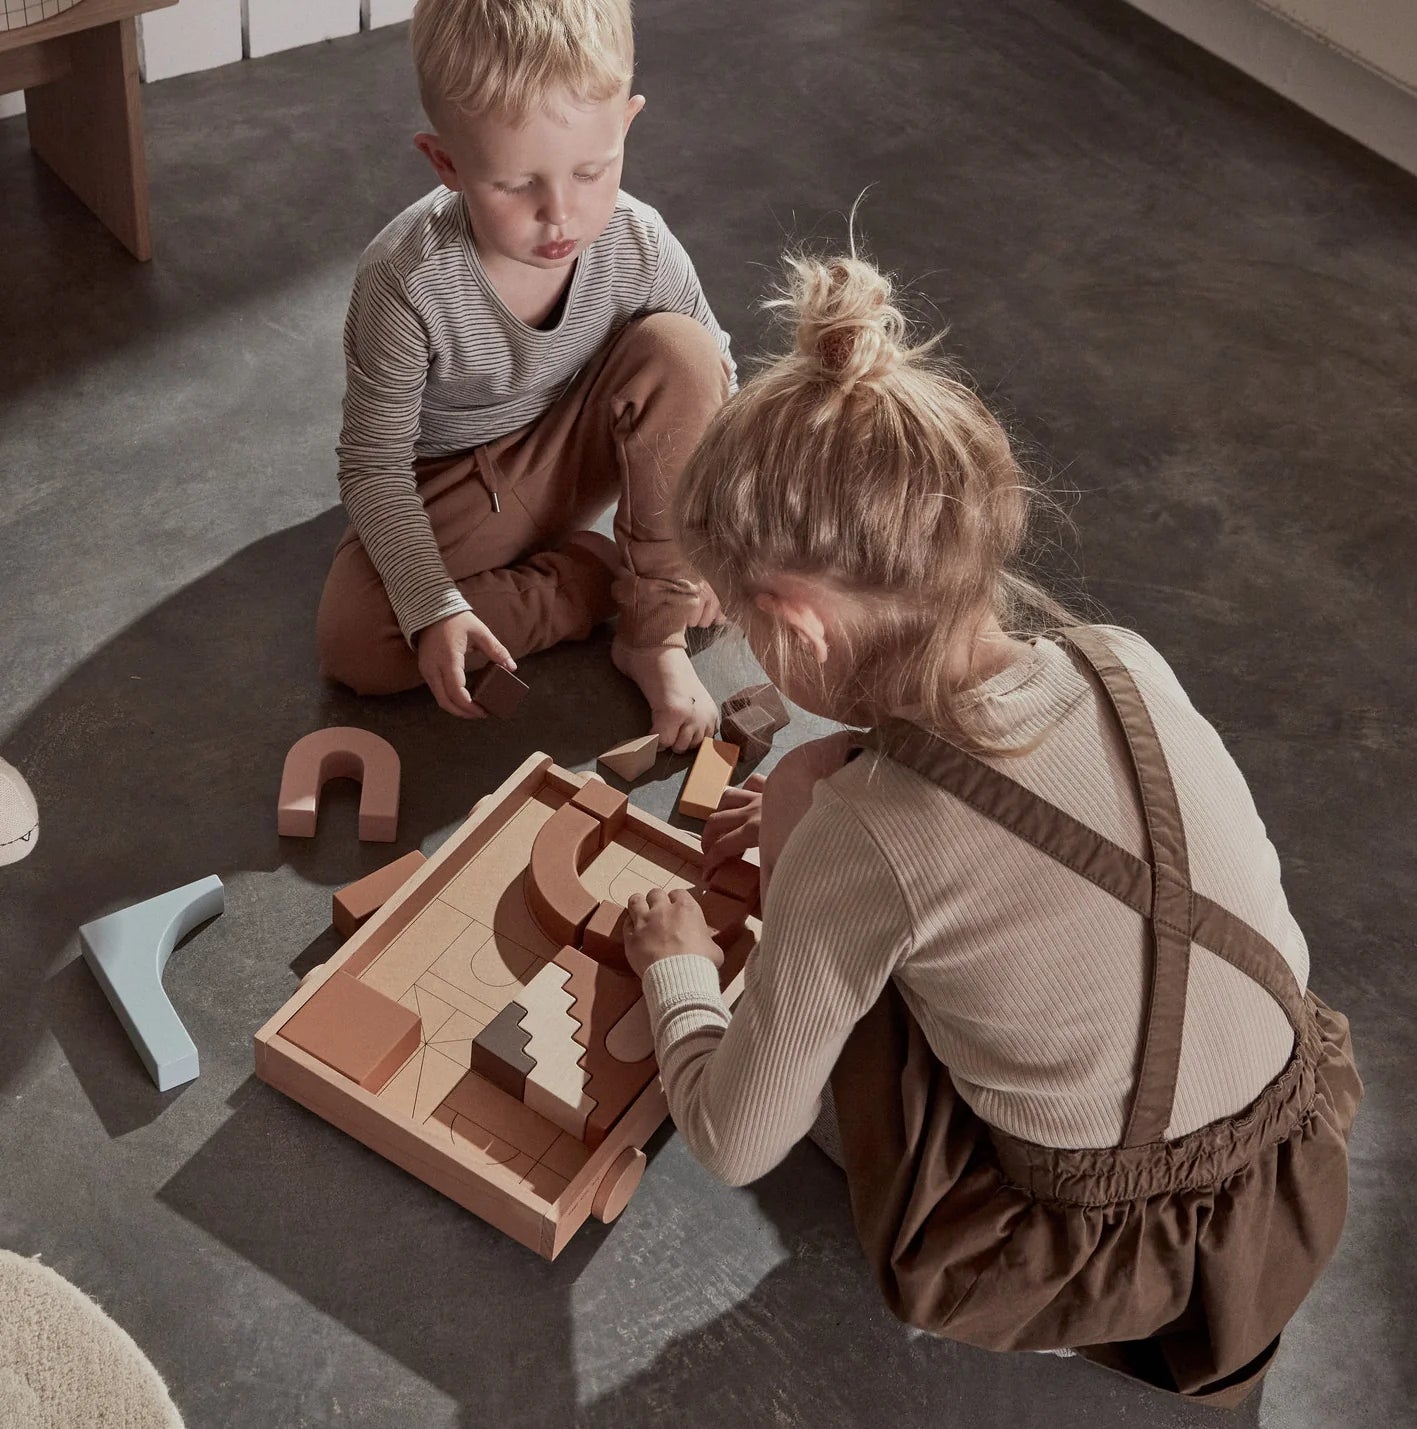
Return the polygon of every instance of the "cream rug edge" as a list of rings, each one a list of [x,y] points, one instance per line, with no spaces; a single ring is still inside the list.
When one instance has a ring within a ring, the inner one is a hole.
[[[0,1429],[182,1429],[183,1422],[158,1372],[125,1330],[81,1290],[39,1261],[0,1249]]]

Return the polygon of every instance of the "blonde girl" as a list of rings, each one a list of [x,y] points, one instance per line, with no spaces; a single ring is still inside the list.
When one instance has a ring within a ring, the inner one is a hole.
[[[644,981],[669,1107],[696,1156],[720,1178],[744,1184],[773,1167],[834,1101],[857,1232],[891,1309],[918,1328],[992,1349],[1070,1349],[1162,1388],[1211,1403],[1236,1404],[1264,1375],[1283,1329],[1335,1247],[1347,1204],[1346,1136],[1361,1092],[1344,1019],[1307,991],[1309,952],[1285,901],[1277,859],[1241,774],[1160,655],[1134,632],[1076,623],[1013,570],[1026,536],[1031,494],[1004,431],[967,385],[907,336],[886,278],[855,257],[791,260],[787,307],[796,342],[715,416],[676,495],[681,542],[780,689],[802,707],[860,730],[792,751],[769,779],[732,792],[704,832],[711,864],[762,842],[764,930],[732,1021],[718,994],[715,948],[690,897],[658,893],[631,902],[628,950]]]

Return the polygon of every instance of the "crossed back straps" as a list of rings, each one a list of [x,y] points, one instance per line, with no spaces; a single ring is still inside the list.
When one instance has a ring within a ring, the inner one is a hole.
[[[1096,676],[1125,737],[1143,811],[1150,859],[1141,859],[973,755],[904,720],[889,720],[862,741],[933,781],[959,799],[1098,886],[1149,920],[1152,949],[1150,985],[1140,1067],[1121,1145],[1129,1147],[1163,1140],[1172,1117],[1184,1024],[1191,944],[1203,946],[1260,984],[1281,1007],[1298,1037],[1302,1035],[1304,1001],[1293,971],[1273,944],[1240,918],[1192,889],[1185,832],[1170,770],[1148,710],[1131,674],[1093,627],[1071,627],[1061,637]]]

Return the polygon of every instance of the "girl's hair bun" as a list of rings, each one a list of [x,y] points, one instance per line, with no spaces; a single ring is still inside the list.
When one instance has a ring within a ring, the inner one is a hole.
[[[795,352],[808,371],[820,379],[838,384],[844,397],[860,386],[874,387],[890,376],[914,354],[903,343],[908,327],[902,314],[893,304],[891,281],[870,264],[855,257],[837,257],[826,261],[806,256],[790,258],[787,288],[774,306],[786,309],[795,320]]]

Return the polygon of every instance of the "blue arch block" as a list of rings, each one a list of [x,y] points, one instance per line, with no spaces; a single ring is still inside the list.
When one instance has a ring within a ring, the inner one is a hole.
[[[175,945],[197,925],[224,912],[224,889],[219,877],[210,876],[109,915],[81,927],[80,937],[84,955],[160,1092],[196,1078],[200,1070],[197,1049],[162,987],[162,974]]]

